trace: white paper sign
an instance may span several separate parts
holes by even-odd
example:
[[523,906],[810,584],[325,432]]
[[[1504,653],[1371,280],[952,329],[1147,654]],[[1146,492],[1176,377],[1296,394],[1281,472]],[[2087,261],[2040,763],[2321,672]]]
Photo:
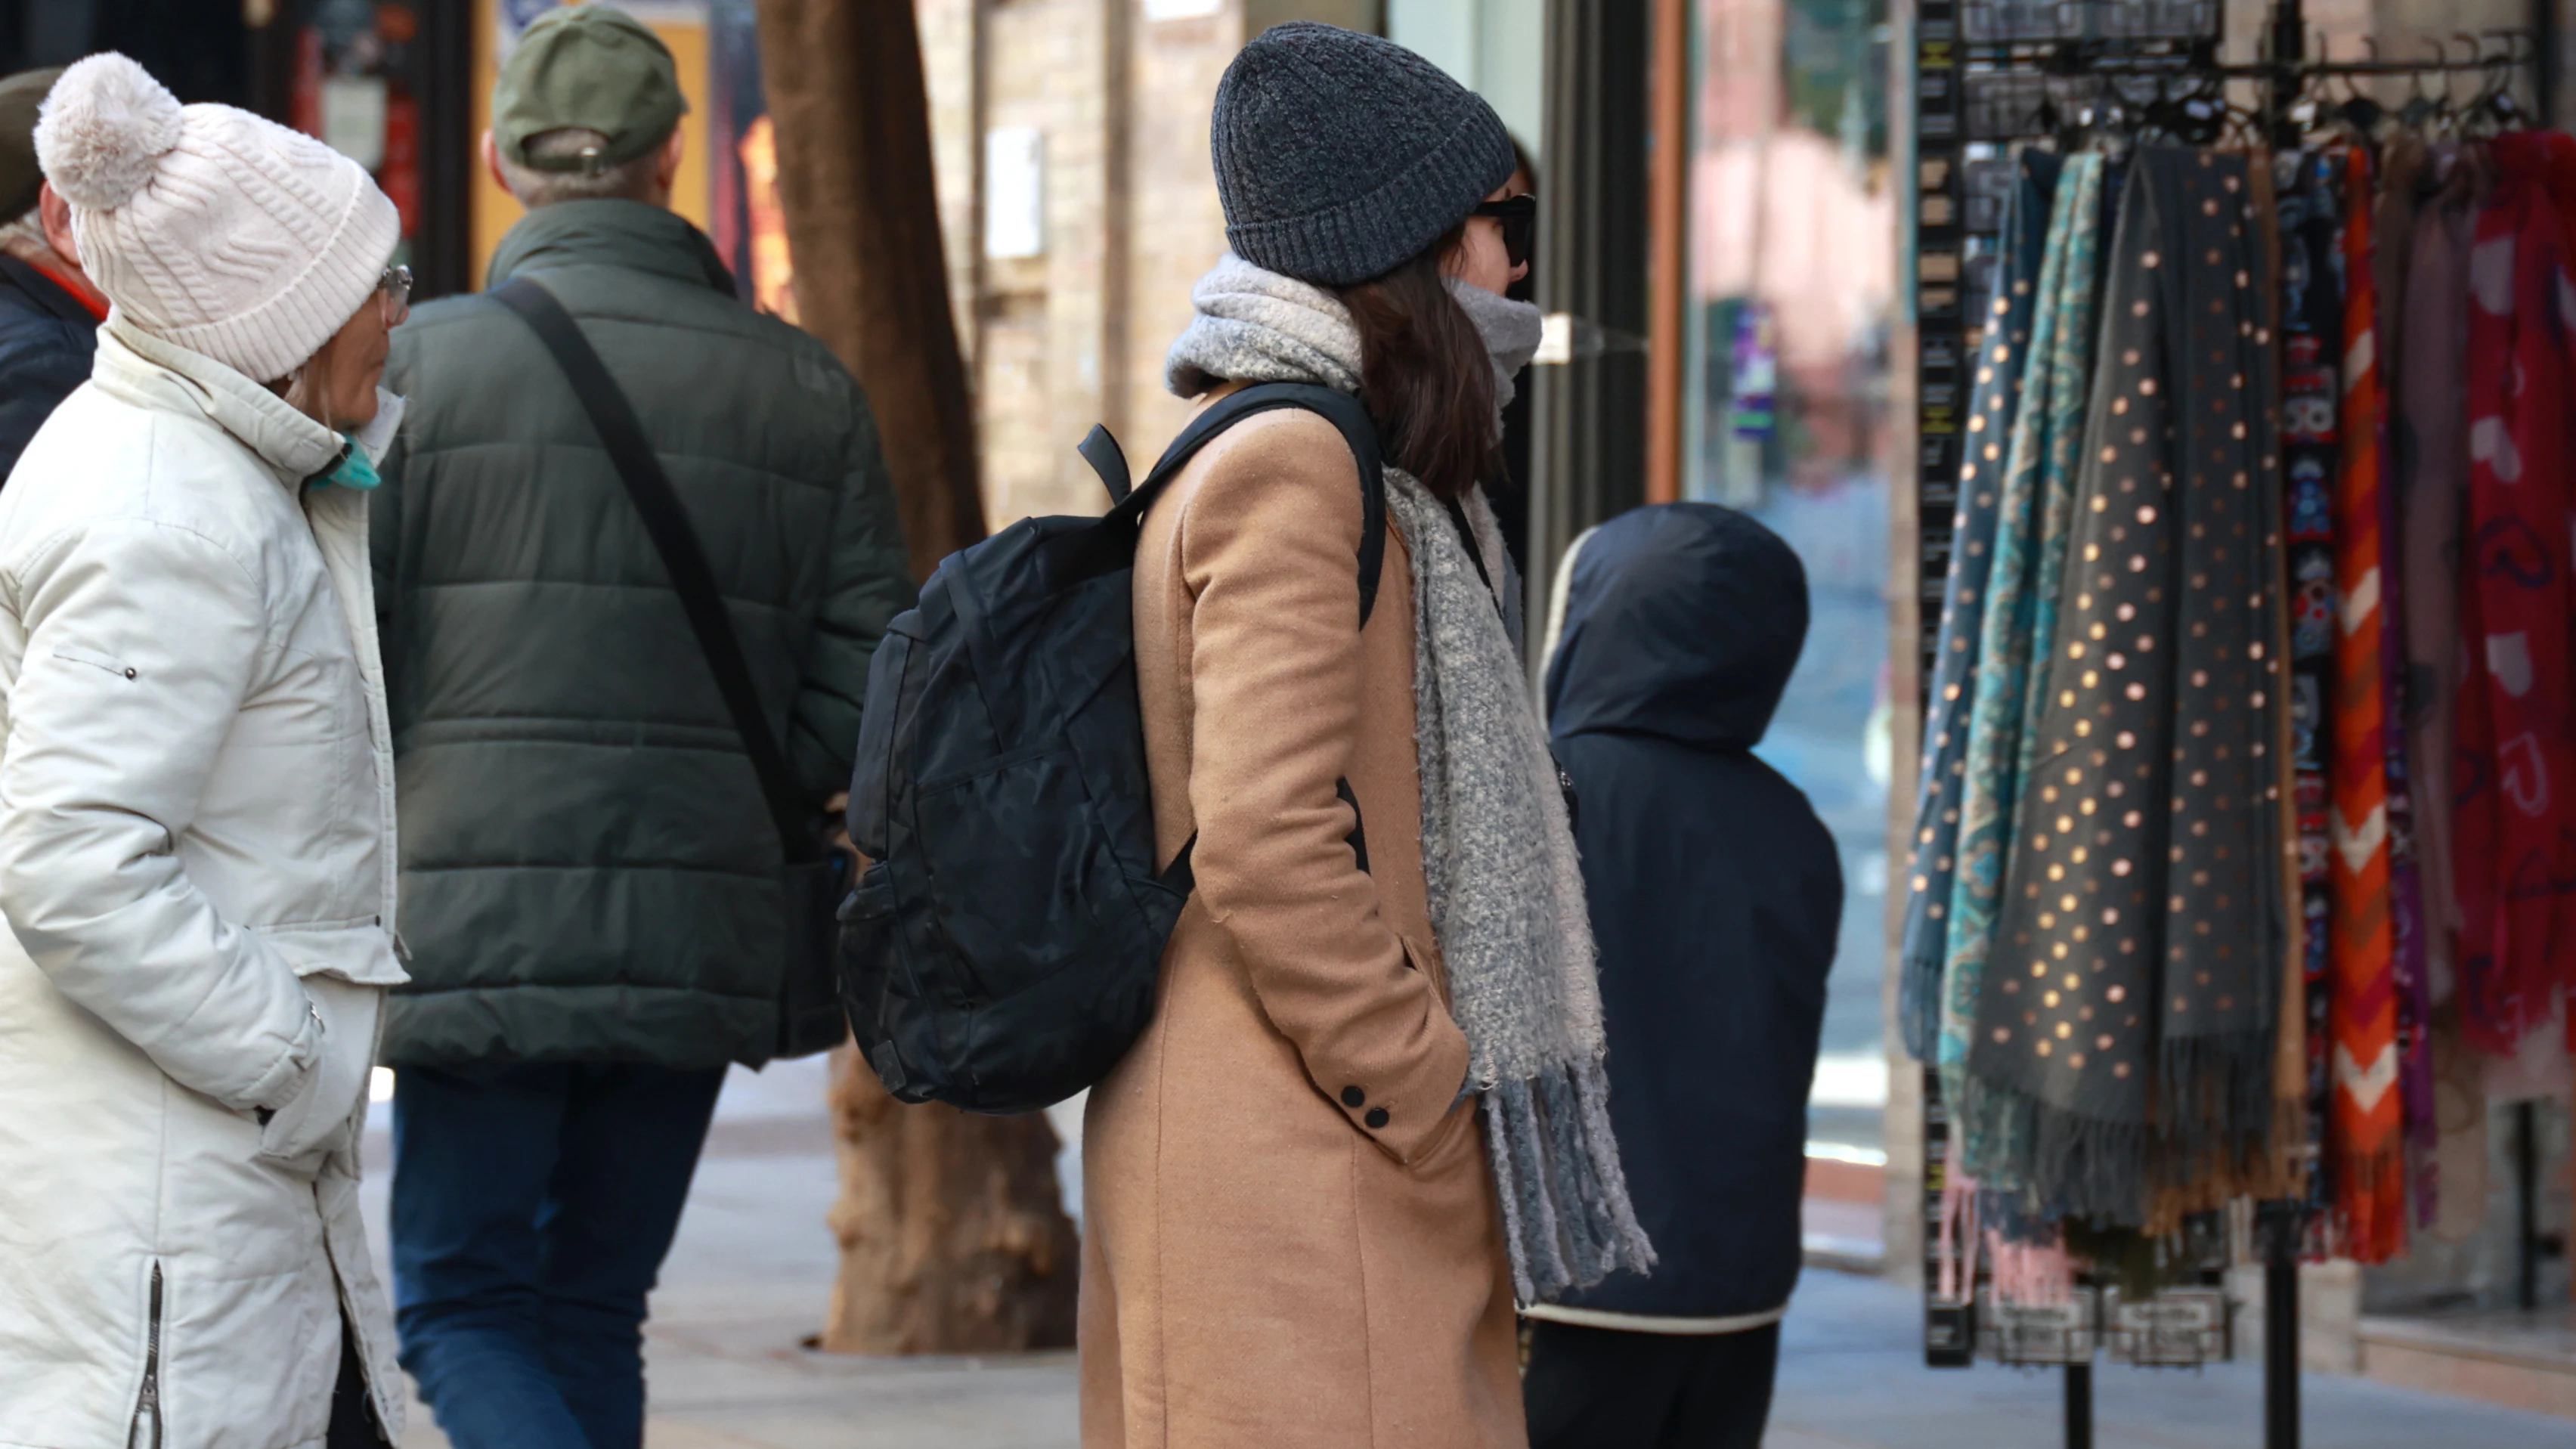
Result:
[[320,91],[321,140],[372,173],[382,165],[385,151],[388,86],[380,77],[333,77],[322,80]]
[[1032,127],[996,127],[987,132],[985,146],[985,212],[984,247],[987,258],[1002,259],[1036,257],[1045,253],[1044,162],[1045,140],[1043,131]]

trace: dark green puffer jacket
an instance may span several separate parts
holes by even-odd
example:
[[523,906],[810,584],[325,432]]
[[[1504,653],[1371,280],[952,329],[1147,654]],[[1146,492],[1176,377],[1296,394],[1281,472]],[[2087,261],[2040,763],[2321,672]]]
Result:
[[[399,784],[401,919],[413,981],[392,998],[382,1057],[394,1065],[554,1060],[643,1061],[678,1067],[762,1061],[772,1042],[783,948],[776,830],[712,677],[640,518],[562,373],[525,324],[495,301],[473,296],[426,304],[395,334],[386,384],[411,402],[372,511],[372,536]],[[886,622],[915,596],[878,435],[859,387],[818,341],[734,299],[731,280],[707,240],[677,215],[633,201],[577,201],[535,209],[501,243],[486,284],[535,275],[564,303],[629,397],[701,539],[771,718],[817,808],[849,778],[869,662]]]

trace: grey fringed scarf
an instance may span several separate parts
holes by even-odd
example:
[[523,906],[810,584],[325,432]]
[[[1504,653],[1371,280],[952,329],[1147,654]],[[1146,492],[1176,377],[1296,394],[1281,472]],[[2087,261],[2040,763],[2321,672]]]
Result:
[[[1606,1045],[1585,896],[1565,801],[1500,603],[1514,590],[1488,588],[1444,506],[1413,478],[1392,467],[1385,470],[1389,515],[1409,547],[1415,589],[1417,738],[1429,913],[1447,970],[1452,1012],[1468,1040],[1519,1298],[1530,1303],[1597,1282],[1618,1268],[1646,1271],[1655,1255],[1632,1209],[1607,1111]],[[1174,391],[1193,396],[1218,380],[1311,382],[1356,391],[1360,347],[1341,304],[1330,293],[1227,257],[1193,291],[1200,315],[1170,352],[1166,371]],[[1491,513],[1480,494],[1465,505],[1482,557],[1508,566]],[[1468,307],[1498,353],[1520,350],[1489,318],[1517,325],[1517,313]]]

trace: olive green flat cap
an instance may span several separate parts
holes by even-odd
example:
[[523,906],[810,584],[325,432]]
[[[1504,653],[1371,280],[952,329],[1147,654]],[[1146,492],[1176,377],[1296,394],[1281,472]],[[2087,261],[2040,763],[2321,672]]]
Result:
[[33,136],[41,103],[63,71],[60,66],[18,72],[0,80],[0,223],[12,222],[36,206],[44,177],[36,156]]
[[[503,158],[533,170],[596,171],[638,158],[665,142],[688,107],[677,80],[674,59],[659,38],[632,16],[604,4],[588,3],[552,9],[528,26],[501,66],[492,97],[493,132]],[[530,138],[567,127],[601,132],[608,140],[596,153],[531,158],[523,149]]]

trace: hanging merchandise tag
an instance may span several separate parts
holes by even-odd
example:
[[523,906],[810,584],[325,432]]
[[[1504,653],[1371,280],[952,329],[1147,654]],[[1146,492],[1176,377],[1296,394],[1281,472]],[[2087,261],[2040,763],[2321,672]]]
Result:
[[2143,1366],[2192,1367],[2228,1360],[2231,1356],[2229,1304],[2223,1291],[2215,1288],[2169,1289],[2131,1302],[2112,1288],[2106,1295],[2107,1315],[2110,1319],[2109,1354],[2111,1361]]

